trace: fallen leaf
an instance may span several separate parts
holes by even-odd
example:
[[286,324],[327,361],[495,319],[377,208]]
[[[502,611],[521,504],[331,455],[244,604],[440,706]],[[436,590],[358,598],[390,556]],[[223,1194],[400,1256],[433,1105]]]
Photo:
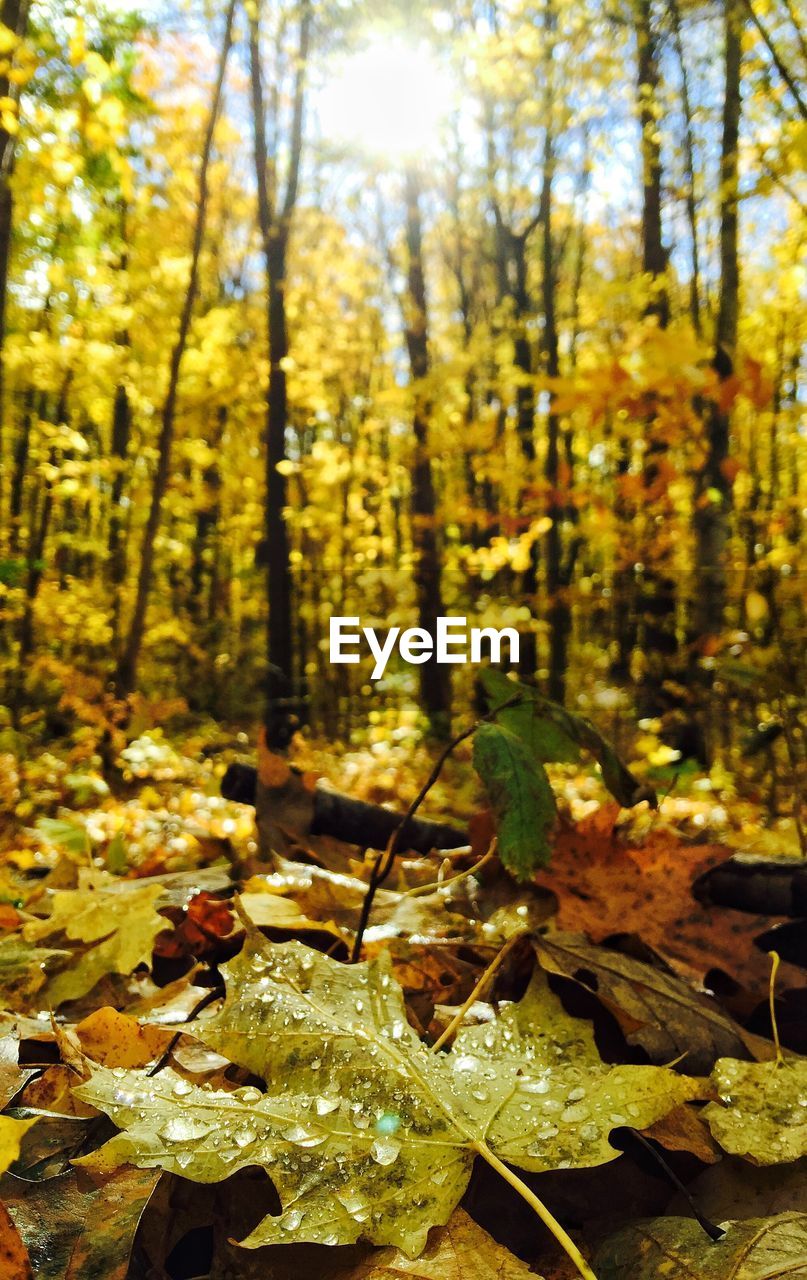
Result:
[[718,1057],[735,1057],[745,1052],[741,1029],[707,996],[698,992],[676,975],[613,950],[589,943],[585,936],[559,933],[536,939],[535,949],[542,967],[549,972],[566,977],[593,991],[618,1020],[629,1044],[637,1044],[646,1051],[651,1062],[665,1064],[681,1058],[689,1074],[708,1074]]
[[16,1031],[0,1036],[0,1109],[5,1108],[36,1071],[32,1070],[19,1067],[19,1035]]
[[86,1072],[78,1077],[67,1065],[55,1064],[48,1068],[28,1085],[19,1100],[19,1106],[66,1116],[86,1118],[97,1113],[81,1102],[72,1092],[73,1086],[86,1076]]
[[542,1280],[528,1266],[499,1244],[461,1209],[457,1209],[444,1227],[433,1228],[426,1247],[418,1259],[412,1260],[398,1250],[387,1248],[374,1251],[355,1266],[345,1270],[339,1269],[333,1273],[332,1280],[393,1280],[397,1277],[408,1276],[415,1280],[481,1280]]
[[27,1119],[16,1119],[0,1114],[0,1173],[4,1173],[19,1157],[22,1138],[37,1121],[38,1117]]
[[5,937],[0,941],[0,1006],[5,1009],[21,1010],[27,1008],[32,997],[45,985],[48,969],[69,956],[68,951],[29,946],[18,934]]
[[751,1063],[725,1058],[715,1064],[712,1079],[721,1101],[707,1105],[703,1114],[713,1135],[724,1150],[759,1165],[777,1164],[795,1160],[807,1154],[807,1059],[787,1058],[781,1061]]
[[107,1066],[124,1068],[144,1066],[160,1057],[172,1039],[172,1033],[155,1026],[142,1025],[134,1019],[106,1006],[95,1011],[77,1024],[76,1029],[84,1053],[94,1061]]
[[28,1253],[16,1227],[5,1206],[0,1202],[0,1274],[4,1280],[35,1280]]
[[[754,947],[754,940],[770,919],[706,906],[694,901],[690,887],[697,876],[725,859],[730,851],[721,845],[690,845],[665,828],[653,830],[639,844],[629,844],[616,832],[604,831],[595,813],[577,825],[563,825],[555,834],[551,865],[538,873],[538,883],[556,893],[559,904],[557,924],[562,931],[586,933],[595,943],[626,930],[640,930],[644,941],[687,975],[701,982],[709,969],[718,967],[732,974],[759,999],[767,998],[769,960]],[[783,966],[783,981],[794,986],[799,978],[798,971],[786,974]]]
[[689,1152],[705,1164],[714,1164],[722,1160],[722,1154],[700,1114],[688,1105],[684,1104],[675,1108],[644,1131],[645,1136],[651,1138],[667,1150]]
[[713,1243],[693,1218],[663,1218],[631,1224],[607,1241],[595,1258],[593,1265],[600,1280],[679,1280],[775,1280],[807,1274],[807,1215],[787,1213],[768,1219],[753,1219],[728,1224],[727,1233],[721,1241]]
[[88,948],[78,951],[70,966],[50,979],[44,996],[53,1007],[81,997],[91,990],[100,979],[110,973],[129,974],[140,964],[149,962],[156,936],[165,926],[165,919],[155,911],[155,904],[164,895],[162,886],[130,881],[109,882],[111,877],[83,871],[78,889],[54,892],[51,913],[46,919],[29,922],[23,929],[23,938],[30,942],[61,935],[71,942],[83,944]]
[[0,1184],[0,1193],[27,1250],[36,1280],[126,1280],[132,1243],[142,1213],[160,1176],[152,1170],[121,1168],[104,1181],[96,1182],[75,1170],[38,1182],[27,1182],[7,1175]]
[[284,1206],[281,1216],[267,1216],[243,1242],[248,1247],[296,1240],[349,1244],[361,1236],[415,1256],[423,1249],[429,1228],[447,1221],[467,1184],[475,1155],[489,1153],[530,1170],[596,1165],[618,1157],[607,1136],[614,1127],[627,1124],[645,1126],[699,1091],[695,1083],[662,1068],[638,1066],[607,1067],[598,1057],[590,1025],[569,1017],[537,972],[524,1000],[506,1009],[497,1023],[462,1030],[451,1053],[431,1053],[407,1022],[401,989],[391,976],[388,956],[357,965],[340,964],[298,943],[272,944],[250,929],[243,952],[224,968],[228,994],[221,1011],[191,1028],[208,1045],[268,1081],[270,1094],[248,1086],[231,1092],[200,1089],[168,1069],[155,1077],[100,1068],[76,1092],[124,1131],[79,1163],[105,1172],[124,1162],[161,1167],[201,1182],[219,1181],[245,1165],[268,1169]]
[[315,934],[325,935],[325,940],[337,941],[345,950],[349,947],[348,936],[331,920],[313,920],[306,916],[296,902],[275,894],[263,892],[254,892],[241,894],[239,900],[244,911],[255,926],[259,928],[267,928],[295,934]]
[[[796,1211],[807,1215],[807,1158],[787,1165],[755,1166],[739,1158],[724,1155],[719,1163],[703,1170],[687,1187],[701,1211],[713,1221],[771,1217],[779,1213]],[[668,1208],[669,1213],[685,1216],[690,1209],[683,1197],[678,1194]]]

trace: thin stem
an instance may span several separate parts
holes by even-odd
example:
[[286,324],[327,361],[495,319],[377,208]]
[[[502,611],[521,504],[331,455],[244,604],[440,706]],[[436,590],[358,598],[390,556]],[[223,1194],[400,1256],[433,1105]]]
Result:
[[770,954],[772,964],[769,982],[769,1007],[773,1039],[775,1047],[777,1066],[783,1062],[783,1058],[775,1009],[775,986],[780,960],[779,953],[773,950]]
[[473,1142],[473,1147],[500,1176],[512,1186],[531,1207],[564,1250],[584,1280],[597,1280],[597,1277],[570,1236],[531,1189],[505,1164],[491,1151],[483,1141]]
[[432,1046],[432,1052],[437,1052],[455,1033],[461,1024],[466,1014],[500,966],[516,942],[525,936],[530,930],[524,929],[516,932],[508,939],[491,963],[485,970],[470,994],[457,1013]]
[[436,782],[446,761],[458,745],[473,735],[480,724],[491,721],[503,710],[522,701],[523,695],[516,693],[461,732],[444,747],[432,768],[426,781],[409,807],[401,822],[392,834],[383,855],[376,859],[370,876],[351,957],[351,963],[357,963],[360,957],[362,944],[376,892],[391,872],[396,857],[404,846],[403,839],[411,820]]
[[671,1183],[686,1200],[695,1218],[701,1227],[711,1240],[716,1243],[723,1239],[726,1233],[725,1229],[717,1226],[701,1212],[695,1200],[687,1188],[655,1145],[646,1138],[644,1134],[634,1129],[629,1129],[629,1133],[653,1158],[659,1165]]
[[464,879],[476,874],[493,859],[497,846],[495,837],[487,852],[475,863],[470,867],[450,877],[414,887],[404,893],[402,897],[416,897],[455,885]]

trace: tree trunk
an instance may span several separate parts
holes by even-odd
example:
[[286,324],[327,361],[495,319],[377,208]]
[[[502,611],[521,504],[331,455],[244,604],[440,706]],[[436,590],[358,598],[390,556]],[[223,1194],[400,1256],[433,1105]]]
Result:
[[126,697],[135,687],[145,625],[146,613],[153,576],[156,538],[159,530],[163,501],[169,484],[177,398],[181,366],[187,343],[195,300],[198,292],[199,266],[205,231],[209,195],[208,176],[215,128],[221,106],[227,60],[232,41],[232,29],[236,0],[230,0],[226,13],[216,79],[202,149],[189,278],[180,319],[178,335],[172,352],[166,397],[163,405],[158,443],[158,459],[153,484],[151,502],[141,549],[141,559],[134,608],[126,642],[118,664],[116,682],[118,693]]
[[[5,384],[5,348],[8,281],[13,223],[13,197],[10,183],[15,160],[15,135],[0,125],[0,477],[6,468],[3,464],[6,443]],[[30,0],[3,0],[0,16],[3,25],[21,38],[26,35]],[[9,98],[11,86],[8,74],[0,76],[0,98]],[[3,485],[0,479],[0,524],[2,521],[3,495]],[[14,99],[18,99],[18,89],[13,90]]]
[[[555,394],[550,390],[547,420],[547,444],[545,462],[545,477],[547,484],[547,516],[552,522],[546,536],[546,582],[549,605],[548,612],[550,653],[548,690],[550,698],[562,704],[565,700],[568,638],[571,630],[571,615],[567,594],[570,576],[563,563],[563,544],[561,526],[566,504],[561,489],[560,442],[560,419],[554,408]],[[543,235],[542,258],[542,305],[544,318],[543,339],[544,367],[548,378],[557,378],[560,373],[559,345],[556,310],[556,276],[552,222],[554,160],[552,136],[547,124],[543,160],[543,183],[541,201],[541,223]]]
[[[131,436],[132,416],[128,390],[122,379],[116,387],[113,404],[110,456],[114,467],[109,502],[109,524],[107,540],[107,577],[112,590],[112,628],[115,645],[119,639],[122,587],[125,581],[127,564],[126,549],[126,533],[128,522],[123,505],[124,493],[126,486],[126,467]],[[122,247],[118,265],[120,272],[126,272],[128,265],[126,205],[122,199],[119,204],[119,231]],[[130,345],[129,332],[125,328],[116,337],[117,344],[124,352]]]
[[[415,459],[412,472],[411,501],[412,534],[416,557],[415,580],[419,625],[433,637],[436,633],[436,619],[443,614],[440,555],[436,518],[436,500],[428,442],[429,406],[424,394],[423,383],[429,371],[427,303],[422,255],[422,225],[420,205],[420,185],[417,173],[410,167],[406,174],[406,191],[407,291],[404,308],[407,346],[414,400],[413,429],[415,440]],[[436,663],[433,655],[418,667],[422,705],[434,734],[439,737],[446,737],[450,728],[450,667]]]
[[[637,54],[637,106],[640,125],[643,191],[641,229],[643,271],[649,292],[644,312],[646,319],[655,318],[660,328],[666,328],[670,317],[667,274],[668,254],[663,238],[661,141],[659,134],[659,90],[658,41],[652,0],[637,0],[635,11]],[[677,650],[676,621],[676,585],[664,556],[660,556],[654,546],[654,527],[652,523],[642,538],[638,558],[644,565],[638,585],[636,604],[637,632],[631,638],[631,648],[639,646],[645,657],[645,674],[639,700],[641,715],[658,716],[668,709],[664,690],[672,658]],[[642,479],[644,491],[641,510],[633,512],[633,520],[643,520],[650,509],[660,511],[665,519],[672,516],[664,473],[664,463],[669,445],[652,410],[646,420]],[[626,570],[630,581],[635,581],[632,566]]]
[[693,116],[689,88],[689,78],[682,36],[681,19],[678,0],[668,0],[681,83],[681,101],[684,117],[684,159],[686,183],[686,207],[691,246],[691,270],[689,294],[691,319],[695,333],[700,337],[701,333],[700,269],[699,236],[695,179],[695,152]]
[[282,465],[286,459],[286,435],[288,411],[286,364],[289,348],[286,302],[287,255],[291,222],[297,199],[303,140],[303,115],[311,17],[309,3],[304,3],[300,19],[300,34],[289,150],[289,164],[284,201],[276,208],[277,157],[268,151],[260,52],[259,15],[250,19],[250,76],[259,228],[264,258],[267,294],[267,336],[270,372],[266,404],[265,433],[266,499],[264,552],[267,575],[268,622],[265,721],[267,747],[274,751],[287,747],[298,720],[302,700],[294,697],[294,631],[289,533],[286,524],[287,484]]
[[[738,147],[741,106],[740,78],[742,25],[739,15],[739,0],[724,0],[724,92],[720,176],[720,293],[715,338],[715,368],[722,383],[733,373],[738,323],[739,266],[738,259]],[[729,451],[730,414],[713,402],[706,413],[707,457],[698,479],[698,492],[695,518],[697,590],[695,627],[698,637],[719,634],[723,626],[726,591],[725,557],[732,486],[724,470]]]
[[665,328],[669,320],[669,303],[666,278],[668,255],[663,241],[662,220],[662,174],[658,95],[659,83],[657,39],[651,0],[636,0],[637,80],[637,102],[640,125],[643,193],[641,230],[642,264],[651,292],[645,314],[657,316],[660,326]]

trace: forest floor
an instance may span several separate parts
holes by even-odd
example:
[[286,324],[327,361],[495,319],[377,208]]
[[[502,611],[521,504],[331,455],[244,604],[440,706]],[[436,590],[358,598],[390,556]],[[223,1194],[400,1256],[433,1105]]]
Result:
[[[754,942],[777,920],[698,902],[692,883],[736,852],[799,856],[792,821],[770,821],[761,797],[739,795],[730,776],[670,775],[660,809],[619,810],[592,770],[556,765],[551,776],[561,804],[551,864],[526,885],[516,884],[486,852],[490,832],[467,758],[459,749],[425,803],[429,817],[473,823],[471,852],[403,859],[376,901],[362,949],[372,968],[386,952],[407,1013],[404,1032],[379,1009],[361,1033],[367,1044],[412,1037],[411,1054],[455,1038],[447,1062],[487,1064],[494,1093],[518,1039],[525,1064],[554,1053],[560,1078],[549,1088],[550,1073],[520,1084],[524,1114],[541,1097],[541,1148],[520,1146],[512,1123],[494,1150],[496,1123],[489,1119],[470,1182],[446,1227],[433,1229],[424,1257],[411,1262],[430,1220],[444,1222],[464,1182],[441,1215],[440,1152],[430,1198],[417,1197],[425,1172],[387,1112],[379,1113],[366,1179],[345,1190],[336,1136],[304,1113],[278,1136],[260,1110],[285,1073],[325,1071],[302,1050],[262,1071],[242,1040],[254,1021],[255,985],[274,981],[279,1003],[299,988],[287,972],[295,939],[316,953],[311,965],[347,969],[372,863],[357,850],[325,839],[300,840],[272,867],[260,858],[253,809],[221,799],[218,784],[229,761],[250,756],[246,738],[207,724],[172,741],[153,731],[129,743],[108,781],[80,745],[24,752],[9,736],[0,760],[0,1099],[0,1197],[0,1271],[9,1280],[171,1280],[316,1276],[379,1280],[400,1273],[438,1280],[576,1276],[580,1272],[536,1219],[523,1193],[533,1191],[570,1233],[598,1277],[745,1277],[753,1250],[767,1248],[768,1275],[806,1274],[807,1095],[804,972],[783,961],[775,980],[775,1030],[770,1018],[771,957]],[[383,742],[346,752],[301,743],[301,763],[353,795],[405,809],[429,771],[428,752]],[[328,1202],[355,1221],[355,1236],[389,1242],[382,1251],[314,1232],[306,1238],[338,1243],[278,1245]],[[323,1022],[322,1041],[341,1091],[343,1026],[334,1042]],[[732,1225],[719,1245],[697,1224],[687,1194],[707,1221]],[[206,1119],[214,1100],[226,1150],[218,1153]],[[494,1151],[522,1172],[516,1189],[501,1178]],[[483,1029],[507,1023],[503,1044],[481,1049]],[[387,1195],[409,1202],[380,1216],[368,1206]],[[317,1116],[342,1106],[326,1089]]]

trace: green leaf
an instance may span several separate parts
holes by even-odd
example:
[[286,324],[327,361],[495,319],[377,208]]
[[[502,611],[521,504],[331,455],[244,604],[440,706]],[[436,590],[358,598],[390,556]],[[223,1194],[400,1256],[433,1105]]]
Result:
[[166,1169],[199,1182],[216,1182],[251,1164],[268,1169],[284,1207],[279,1217],[266,1216],[243,1243],[248,1247],[281,1242],[351,1243],[361,1236],[415,1256],[423,1249],[430,1226],[446,1223],[466,1187],[475,1155],[489,1152],[529,1169],[601,1164],[618,1156],[607,1137],[616,1124],[648,1125],[694,1093],[696,1085],[666,1069],[640,1066],[608,1067],[599,1060],[589,1025],[567,1016],[539,973],[522,1004],[510,1009],[500,1022],[462,1032],[452,1053],[431,1053],[407,1021],[402,991],[392,977],[388,953],[363,964],[343,965],[296,942],[274,945],[250,929],[243,952],[223,968],[228,992],[222,1010],[204,1022],[182,1028],[267,1081],[268,1091],[199,1088],[168,1068],[152,1079],[143,1071],[98,1070],[75,1093],[107,1114],[123,1132],[80,1163],[103,1172],[125,1163]]
[[580,749],[578,744],[561,725],[556,723],[546,715],[536,698],[534,690],[510,680],[506,674],[494,668],[485,668],[481,674],[480,679],[491,710],[513,698],[515,694],[524,695],[523,701],[499,711],[496,716],[496,722],[508,729],[527,746],[535,758],[544,763],[577,763],[580,758]]
[[785,1213],[769,1219],[752,1219],[727,1224],[726,1236],[717,1243],[712,1242],[693,1218],[666,1217],[632,1224],[611,1237],[598,1252],[593,1265],[599,1280],[657,1280],[662,1276],[667,1280],[776,1280],[780,1277],[794,1277],[807,1275],[807,1214]]
[[481,724],[474,734],[473,763],[486,788],[497,823],[498,851],[503,864],[521,880],[529,879],[538,867],[547,865],[552,855],[548,837],[556,816],[555,798],[543,766],[533,758],[526,744],[508,729],[499,725]]
[[588,719],[571,714],[563,707],[543,697],[531,687],[510,680],[500,672],[488,669],[480,677],[491,709],[515,694],[522,696],[523,704],[497,713],[497,721],[506,725],[542,761],[577,761],[581,748],[590,753],[600,765],[604,784],[621,806],[632,807],[646,799],[654,808],[657,802],[654,790],[635,777],[621,760],[615,751]]
[[807,1058],[788,1058],[782,1061],[749,1062],[723,1057],[715,1065],[712,1078],[721,1100],[706,1107],[703,1114],[717,1142],[730,1154],[738,1155],[758,1165],[771,1165],[797,1160],[807,1154]]

